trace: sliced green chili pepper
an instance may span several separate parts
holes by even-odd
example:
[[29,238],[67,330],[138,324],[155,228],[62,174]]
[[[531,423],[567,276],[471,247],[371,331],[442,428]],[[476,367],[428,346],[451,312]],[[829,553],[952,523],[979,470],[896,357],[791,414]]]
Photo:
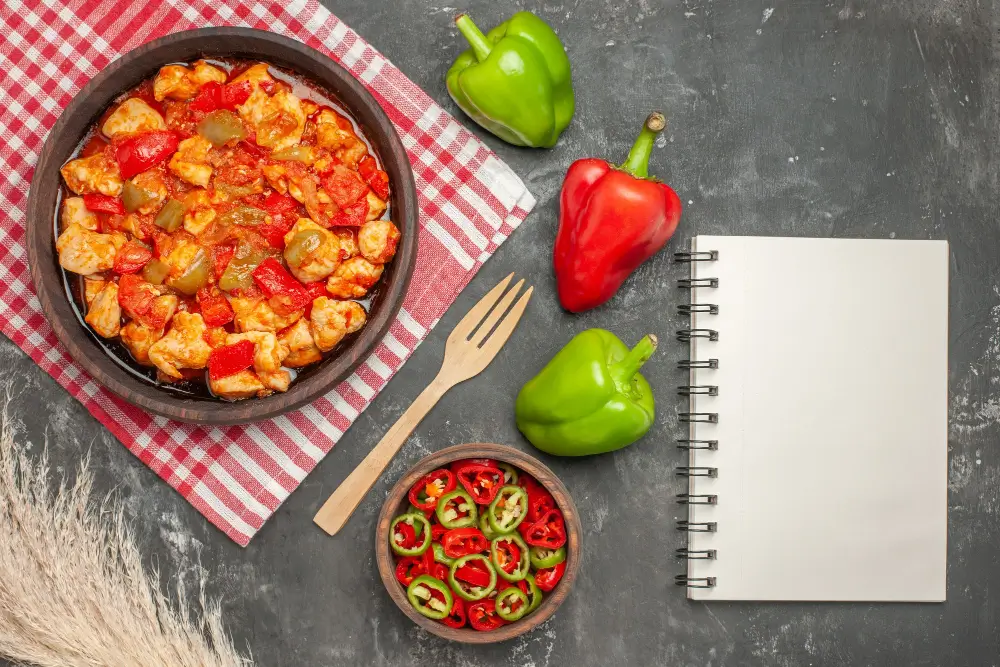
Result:
[[[395,518],[390,525],[389,536],[390,545],[397,554],[404,556],[419,556],[424,554],[430,546],[432,539],[429,521],[421,514],[404,514]],[[420,527],[420,533],[416,532],[418,523]]]
[[440,524],[448,529],[475,526],[478,516],[476,504],[470,495],[463,490],[457,489],[444,495],[439,498],[435,511]]
[[436,620],[441,620],[449,615],[454,601],[451,593],[444,583],[428,575],[421,575],[413,579],[407,589],[407,598],[417,611],[426,617]]
[[480,516],[478,523],[480,529],[484,534],[488,540],[491,540],[499,535],[491,529],[488,519],[488,512],[483,512]]
[[509,485],[517,484],[519,477],[518,470],[513,465],[502,462],[498,462],[497,465],[504,473],[504,484]]
[[500,535],[492,540],[490,546],[491,561],[500,576],[507,581],[516,582],[524,579],[530,570],[530,560],[528,547],[519,534],[514,533],[507,535]]
[[537,585],[534,575],[529,573],[525,578],[529,589],[528,595],[529,601],[529,606],[525,614],[532,612],[540,606],[543,600],[543,594],[541,590]]
[[521,618],[527,614],[530,605],[525,593],[516,587],[510,587],[500,592],[495,599],[496,611],[501,618],[507,621],[515,621]]
[[154,220],[154,224],[168,232],[175,232],[183,223],[184,216],[186,212],[186,208],[185,204],[175,199],[169,199],[161,209]]
[[530,564],[536,569],[543,569],[552,567],[566,560],[567,553],[565,546],[560,547],[554,550],[543,547],[533,546],[530,549]]
[[198,250],[191,262],[180,276],[167,281],[168,286],[187,295],[192,296],[208,283],[212,269],[210,258],[203,248]]
[[435,561],[449,567],[454,563],[456,559],[451,558],[444,553],[444,547],[439,543],[433,543],[432,547]]
[[163,283],[170,271],[170,266],[158,259],[153,258],[143,267],[142,274],[144,280],[155,285],[159,285]]
[[527,494],[520,486],[508,485],[501,488],[494,499],[490,504],[487,513],[489,524],[494,533],[503,534],[513,532],[526,516],[528,508],[528,501]]
[[496,588],[497,575],[495,570],[488,559],[480,554],[471,554],[457,559],[451,566],[449,571],[448,582],[459,597],[467,601],[477,601],[485,598]]

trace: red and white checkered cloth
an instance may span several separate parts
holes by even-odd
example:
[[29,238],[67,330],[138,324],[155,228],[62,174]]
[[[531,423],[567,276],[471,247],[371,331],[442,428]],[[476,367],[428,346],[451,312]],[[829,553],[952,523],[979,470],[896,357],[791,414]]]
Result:
[[[416,348],[474,274],[525,217],[536,202],[522,182],[504,163],[369,44],[314,0],[282,2],[235,0],[224,6],[205,0],[160,0],[138,9],[134,2],[110,0],[5,0],[0,7],[0,136],[0,330],[73,395],[133,452],[231,538],[244,547],[268,518],[326,454]],[[211,25],[249,26],[291,36],[334,58],[361,80],[380,102],[397,128],[414,169],[421,213],[418,264],[404,305],[385,340],[345,383],[303,409],[269,421],[243,426],[203,428],[152,416],[120,400],[100,386],[66,355],[43,316],[30,281],[25,248],[25,213],[28,188],[43,141],[62,110],[86,82],[118,56],[150,40],[172,32]]]

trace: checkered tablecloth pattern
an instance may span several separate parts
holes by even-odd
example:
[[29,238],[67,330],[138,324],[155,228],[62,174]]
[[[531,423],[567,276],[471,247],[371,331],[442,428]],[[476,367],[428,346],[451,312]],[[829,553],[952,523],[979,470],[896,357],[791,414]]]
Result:
[[[267,519],[328,452],[424,338],[474,274],[533,208],[534,200],[520,179],[496,156],[368,43],[315,1],[265,2],[242,0],[222,4],[205,0],[159,0],[137,10],[136,3],[123,1],[6,0],[0,7],[0,186],[0,330],[73,395],[135,454],[232,539],[245,546]],[[203,428],[154,417],[126,403],[99,386],[67,356],[42,315],[29,276],[25,245],[26,200],[33,170],[46,135],[75,93],[113,59],[149,40],[183,29],[223,25],[255,27],[291,36],[334,58],[361,80],[377,98],[396,125],[414,169],[421,211],[418,265],[403,308],[384,341],[346,382],[305,408],[276,419],[245,426]]]

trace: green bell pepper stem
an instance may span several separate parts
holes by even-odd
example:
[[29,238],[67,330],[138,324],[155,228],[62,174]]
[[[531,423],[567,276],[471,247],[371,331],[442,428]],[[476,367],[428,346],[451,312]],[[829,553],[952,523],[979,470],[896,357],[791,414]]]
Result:
[[[389,537],[390,545],[394,552],[402,556],[420,556],[424,554],[430,546],[432,539],[429,521],[421,514],[407,514],[398,515],[391,523],[389,531]],[[402,522],[406,522],[412,526],[416,535],[423,535],[423,538],[417,546],[410,548],[403,547],[395,542],[395,527]],[[417,530],[419,524],[420,531]]]
[[[510,622],[518,620],[527,614],[530,605],[526,594],[516,587],[511,587],[500,592],[496,597],[495,604],[496,611],[498,616],[503,619]],[[515,603],[519,601],[521,603],[515,611],[514,607]]]
[[[495,538],[491,541],[490,547],[491,561],[498,575],[507,581],[512,582],[516,582],[525,578],[529,572],[531,564],[528,545],[524,541],[519,534],[514,533],[507,535],[502,535]],[[517,569],[510,573],[504,571],[500,565],[498,551],[498,544],[502,541],[509,541],[514,543],[519,550],[520,558]]]
[[648,163],[656,136],[666,128],[666,120],[664,115],[657,111],[650,114],[647,118],[643,128],[633,145],[625,162],[620,168],[638,178],[648,178]]
[[[484,599],[495,589],[497,580],[497,573],[490,560],[480,554],[471,554],[459,558],[450,567],[448,578],[448,582],[459,597],[466,601],[472,602]],[[473,560],[482,561],[489,576],[489,584],[485,587],[476,587],[457,579],[455,575],[458,570]]]
[[[428,575],[421,575],[413,579],[407,589],[407,598],[417,611],[424,616],[436,620],[440,620],[445,618],[449,615],[454,602],[451,592],[444,583]],[[443,597],[443,601],[436,599],[431,592],[437,592]]]
[[477,60],[480,62],[484,61],[492,51],[492,47],[484,34],[467,14],[460,14],[455,19],[456,26],[469,43]]
[[565,546],[553,550],[542,547],[532,546],[530,549],[530,560],[531,566],[537,570],[553,567],[558,564],[566,560],[567,554]]
[[529,590],[528,594],[529,604],[526,614],[531,613],[541,605],[544,596],[541,590],[537,585],[534,575],[530,573],[524,578],[528,585]]
[[658,347],[658,338],[652,334],[648,334],[631,349],[623,360],[613,366],[610,371],[615,381],[627,384],[650,358]]

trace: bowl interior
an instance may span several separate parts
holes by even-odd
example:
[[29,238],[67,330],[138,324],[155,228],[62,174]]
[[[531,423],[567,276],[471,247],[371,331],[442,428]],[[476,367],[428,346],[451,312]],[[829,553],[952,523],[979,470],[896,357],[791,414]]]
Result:
[[[127,401],[156,414],[194,423],[232,424],[269,418],[304,405],[345,379],[385,335],[400,307],[415,266],[418,230],[418,212],[415,186],[407,155],[388,116],[361,83],[331,59],[298,42],[272,33],[244,28],[207,28],[177,33],[145,44],[112,63],[81,90],[59,118],[43,148],[28,196],[27,241],[32,277],[43,311],[63,346],[96,380]],[[181,395],[164,390],[113,358],[80,319],[75,306],[69,299],[54,245],[54,223],[61,180],[59,169],[73,154],[86,132],[118,95],[154,75],[161,65],[212,56],[261,60],[292,71],[309,80],[343,104],[379,155],[393,185],[389,205],[392,218],[403,234],[396,254],[379,284],[377,298],[373,299],[367,325],[350,341],[316,367],[301,374],[286,393],[232,403],[210,397]]]
[[[376,529],[376,557],[381,577],[388,592],[397,605],[408,617],[425,630],[449,640],[467,643],[484,644],[509,640],[533,629],[552,616],[568,595],[578,574],[581,560],[582,527],[576,507],[567,489],[551,470],[536,459],[510,446],[488,443],[468,443],[449,447],[426,457],[413,466],[392,488],[381,510]],[[567,565],[563,577],[553,590],[545,595],[542,605],[530,615],[493,631],[483,632],[468,628],[454,629],[420,615],[410,604],[406,596],[406,590],[395,577],[394,555],[388,544],[389,526],[393,518],[404,512],[409,506],[407,495],[410,488],[424,475],[459,459],[480,457],[492,458],[512,465],[530,474],[552,494],[564,516],[567,532]]]

